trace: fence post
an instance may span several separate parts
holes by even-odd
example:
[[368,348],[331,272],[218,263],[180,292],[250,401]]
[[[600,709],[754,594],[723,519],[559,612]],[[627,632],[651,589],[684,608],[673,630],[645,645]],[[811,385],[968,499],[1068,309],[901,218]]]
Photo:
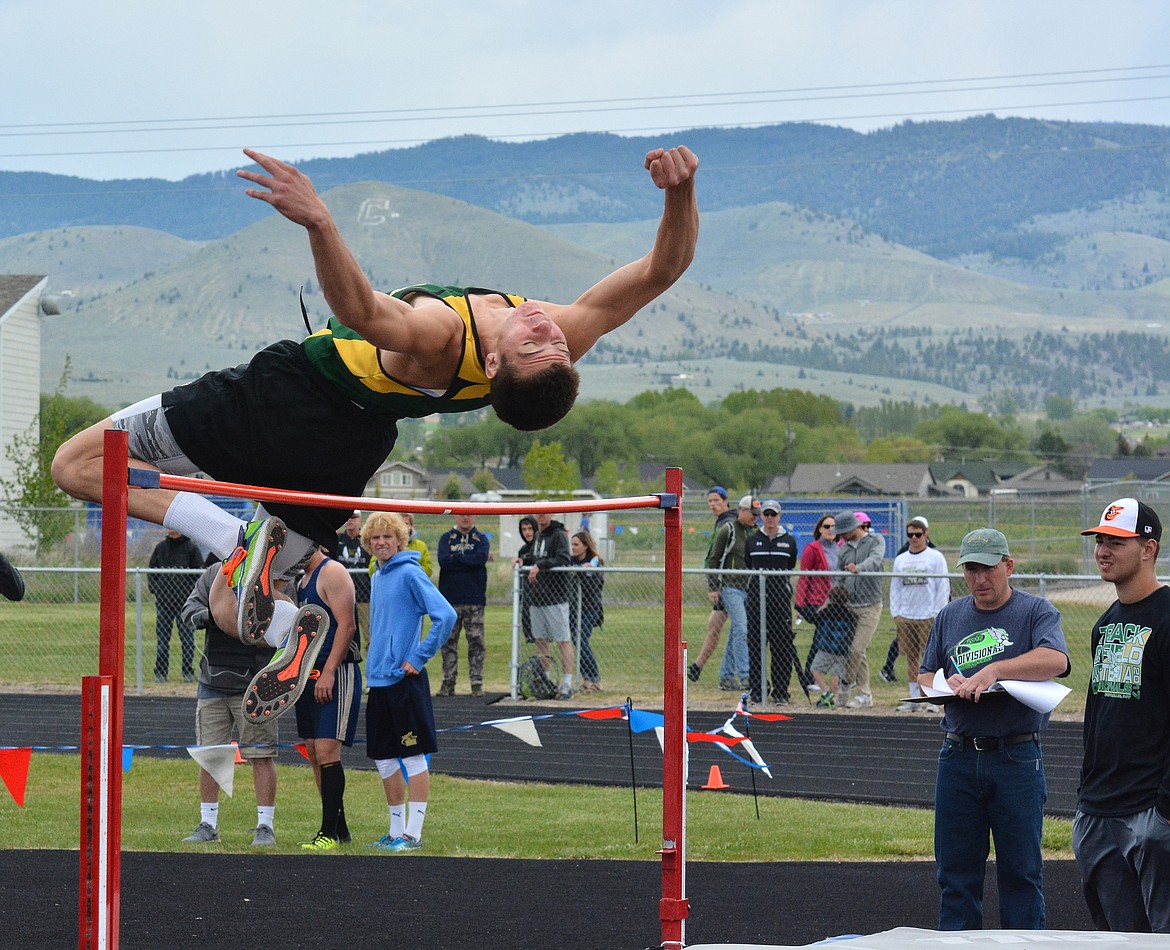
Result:
[[515,701],[518,697],[518,676],[520,649],[520,640],[522,629],[522,613],[520,579],[520,564],[514,564],[512,575],[512,653],[510,667],[510,675],[511,699]]
[[141,578],[142,573],[140,568],[135,568],[136,636],[135,654],[136,658],[136,692],[141,695],[143,691],[143,602]]

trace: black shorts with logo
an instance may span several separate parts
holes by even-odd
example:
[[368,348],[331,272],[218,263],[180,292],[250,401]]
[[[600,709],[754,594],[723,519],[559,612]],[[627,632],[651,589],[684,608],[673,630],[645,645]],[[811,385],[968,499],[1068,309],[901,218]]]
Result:
[[374,760],[400,758],[437,752],[437,738],[427,673],[424,668],[416,675],[408,675],[400,682],[391,686],[370,686],[366,700],[366,721],[367,755]]

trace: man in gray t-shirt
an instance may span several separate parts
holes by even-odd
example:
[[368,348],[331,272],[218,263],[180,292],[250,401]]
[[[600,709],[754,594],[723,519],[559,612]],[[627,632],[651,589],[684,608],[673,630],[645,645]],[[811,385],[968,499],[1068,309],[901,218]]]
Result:
[[945,605],[935,620],[919,673],[919,685],[930,686],[937,670],[943,670],[955,698],[947,699],[942,726],[945,736],[938,760],[935,802],[935,848],[940,895],[939,930],[974,930],[983,929],[983,885],[990,838],[994,838],[1002,929],[1044,929],[1045,917],[1042,883],[1041,831],[1046,787],[1039,737],[1049,718],[1001,691],[987,692],[1000,679],[1042,681],[1069,673],[1068,653],[1058,611],[1045,600],[1010,587],[1013,563],[1004,534],[985,527],[968,533],[963,539],[958,562],[971,595]]

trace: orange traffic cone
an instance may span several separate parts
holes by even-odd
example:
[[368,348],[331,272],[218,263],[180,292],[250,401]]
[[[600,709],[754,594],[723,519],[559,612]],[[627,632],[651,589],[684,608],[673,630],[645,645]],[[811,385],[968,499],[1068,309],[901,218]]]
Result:
[[719,765],[711,765],[707,784],[702,785],[701,788],[705,790],[719,790],[731,787],[723,781],[720,770]]
[[237,741],[233,741],[232,744],[235,749],[235,764],[246,764],[246,760],[243,759],[240,753]]

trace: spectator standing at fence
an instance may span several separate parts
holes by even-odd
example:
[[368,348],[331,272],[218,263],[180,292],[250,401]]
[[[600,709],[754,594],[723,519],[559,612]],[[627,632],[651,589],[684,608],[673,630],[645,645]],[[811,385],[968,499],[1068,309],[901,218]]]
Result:
[[514,571],[519,568],[519,593],[521,617],[521,628],[526,643],[535,642],[531,627],[530,612],[530,586],[527,582],[527,574],[533,563],[532,552],[536,536],[539,530],[536,520],[533,516],[525,515],[519,521],[518,527],[521,543],[512,562]]
[[22,600],[25,594],[25,585],[23,577],[17,568],[10,563],[6,556],[0,553],[0,595],[11,601],[16,602]]
[[727,522],[717,531],[706,560],[709,599],[714,606],[721,599],[731,622],[720,675],[720,690],[733,691],[749,688],[749,662],[747,644],[747,619],[746,606],[748,579],[746,574],[729,572],[746,570],[747,539],[754,529],[760,503],[749,494],[740,499],[735,520]]
[[882,571],[885,548],[884,540],[880,534],[870,532],[853,511],[840,511],[834,518],[834,535],[845,540],[839,551],[838,569],[849,573],[840,582],[848,592],[848,606],[858,616],[848,659],[845,677],[855,694],[844,705],[849,709],[868,708],[873,706],[867,650],[881,618],[882,606],[882,582],[878,573]]
[[[198,578],[182,609],[182,619],[191,629],[202,628],[206,630],[198,677],[195,723],[197,745],[226,745],[232,741],[233,731],[238,737],[240,756],[250,765],[257,804],[257,824],[253,832],[252,847],[275,846],[274,817],[277,783],[276,759],[278,754],[279,726],[276,720],[253,721],[244,716],[241,700],[251,680],[272,658],[275,649],[267,645],[248,646],[218,627],[210,613],[209,596],[213,581],[221,569],[219,559],[212,554],[207,557],[208,566]],[[207,843],[220,841],[218,818],[220,787],[210,773],[201,767],[199,775],[200,821],[192,834],[183,839],[185,843]]]
[[459,635],[463,630],[467,642],[468,668],[471,696],[482,697],[484,664],[486,651],[484,622],[486,602],[487,570],[486,565],[491,555],[490,539],[475,527],[475,514],[455,514],[455,526],[439,538],[437,552],[440,568],[439,591],[455,609],[457,618],[449,639],[442,645],[442,680],[438,696],[454,696],[457,679]]
[[[572,609],[571,628],[580,630],[580,660],[583,691],[598,691],[602,689],[599,665],[591,645],[591,638],[594,628],[601,629],[604,621],[603,592],[605,577],[597,569],[604,566],[604,561],[600,556],[593,538],[587,530],[578,530],[570,540],[571,565],[584,571],[577,579],[576,590],[569,596]],[[580,608],[578,615],[577,608],[579,602]]]
[[[813,625],[817,623],[820,606],[824,604],[833,585],[833,578],[826,576],[809,576],[807,572],[827,572],[837,569],[838,547],[834,532],[835,520],[833,515],[825,514],[818,519],[813,531],[813,540],[801,551],[800,566],[801,575],[797,579],[795,609],[803,619]],[[814,643],[810,646],[804,666],[806,680],[811,678],[811,665],[816,651],[814,631]],[[820,689],[815,681],[809,690]]]
[[1041,681],[1068,674],[1070,665],[1059,612],[1046,600],[1011,587],[1013,563],[1004,534],[987,527],[969,532],[962,540],[958,562],[971,595],[948,603],[935,619],[919,673],[919,685],[931,685],[937,670],[945,670],[955,698],[945,704],[941,726],[945,734],[938,760],[935,799],[935,851],[940,889],[939,931],[978,930],[983,928],[983,887],[991,837],[995,844],[1001,928],[1029,930],[1045,928],[1041,840],[1046,784],[1039,737],[1049,718],[1003,692],[987,693],[1001,679]]
[[829,591],[826,601],[818,608],[814,631],[814,654],[811,664],[811,670],[821,694],[816,704],[820,708],[836,708],[836,697],[845,670],[846,662],[856,623],[856,615],[847,607],[848,593],[844,587],[837,585]]
[[536,516],[538,532],[533,544],[532,563],[527,576],[530,598],[530,619],[540,663],[547,674],[551,668],[550,642],[557,642],[561,658],[562,678],[557,695],[557,699],[569,699],[572,695],[575,657],[571,635],[568,579],[563,572],[556,572],[555,568],[568,567],[571,562],[570,544],[563,525],[545,511]]
[[1085,898],[1096,928],[1107,931],[1170,933],[1170,625],[1170,589],[1159,583],[1155,572],[1163,526],[1155,510],[1133,498],[1121,498],[1105,508],[1098,525],[1081,533],[1095,536],[1095,558],[1102,580],[1114,584],[1117,598],[1094,624],[1091,640],[1092,662],[1083,727],[1084,755],[1072,841],[1082,879]]
[[[169,657],[172,629],[177,626],[182,656],[182,673],[184,682],[194,682],[194,629],[181,619],[182,609],[198,578],[195,573],[157,573],[152,570],[148,575],[148,587],[156,602],[156,655],[154,673],[156,682],[166,682],[169,674]],[[203,567],[204,557],[195,543],[177,530],[168,529],[165,536],[153,549],[149,563],[150,568],[164,568],[197,570]]]
[[[747,599],[750,699],[758,704],[767,689],[762,681],[765,659],[761,631],[765,636],[771,657],[771,682],[768,691],[773,702],[780,705],[788,705],[791,676],[794,670],[799,684],[807,696],[810,681],[796,655],[792,619],[792,592],[789,576],[772,573],[764,577],[750,577]],[[760,506],[762,526],[750,534],[746,543],[746,563],[749,570],[760,572],[792,572],[797,565],[799,547],[795,537],[780,523],[781,505],[777,499],[766,499]]]
[[[423,827],[428,805],[430,780],[427,756],[438,750],[428,676],[424,667],[448,638],[457,617],[454,610],[418,566],[418,552],[406,549],[409,533],[404,521],[396,515],[376,511],[363,525],[363,540],[377,560],[378,568],[372,580],[370,642],[366,663],[368,690],[366,713],[367,755],[374,760],[384,787],[389,813],[389,832],[372,846],[392,853],[421,849]],[[430,630],[422,637],[422,622],[428,616],[431,622]],[[406,803],[409,789],[409,817]]]
[[[891,640],[887,652],[886,659],[880,671],[881,678],[887,682],[892,683],[897,682],[895,670],[895,665],[899,655],[899,646],[897,634]],[[910,520],[919,522],[926,530],[926,546],[935,550],[935,546],[929,535],[929,520],[924,516],[915,516]],[[895,556],[905,553],[909,548],[909,542],[907,539],[898,550]],[[914,683],[916,674],[912,672],[908,674],[910,685]],[[912,671],[917,667],[911,667]]]
[[310,677],[313,689],[306,689],[295,705],[298,735],[304,741],[321,802],[321,823],[313,839],[301,847],[317,853],[333,850],[350,838],[344,811],[345,773],[341,758],[341,746],[352,747],[356,733],[362,693],[360,640],[357,635],[355,588],[350,574],[341,563],[327,556],[319,547],[309,559],[297,587],[298,603],[303,606],[314,605],[325,612],[327,620]]
[[[895,619],[898,649],[907,662],[907,675],[910,697],[916,698],[922,695],[917,679],[920,662],[935,617],[950,599],[950,583],[948,577],[926,575],[945,575],[948,569],[945,557],[938,549],[928,545],[928,528],[922,520],[916,518],[908,522],[906,530],[909,545],[894,559],[890,595],[890,613]],[[922,708],[922,704],[906,701],[896,707],[899,712],[914,712]]]
[[369,602],[370,576],[368,569],[371,558],[370,553],[361,544],[362,514],[355,509],[347,520],[342,530],[337,536],[337,551],[336,558],[350,573],[354,583],[356,604],[364,604]]
[[[723,627],[729,617],[721,598],[716,598],[712,605],[711,612],[709,616],[704,641],[697,657],[689,666],[688,675],[691,681],[697,681],[706,664],[717,648]],[[729,508],[727,491],[723,486],[717,485],[708,490],[707,504],[715,520],[707,550],[704,559],[704,565],[710,556],[714,540],[720,528],[736,519],[736,511]],[[720,674],[721,681],[729,677],[728,658],[725,652]]]

